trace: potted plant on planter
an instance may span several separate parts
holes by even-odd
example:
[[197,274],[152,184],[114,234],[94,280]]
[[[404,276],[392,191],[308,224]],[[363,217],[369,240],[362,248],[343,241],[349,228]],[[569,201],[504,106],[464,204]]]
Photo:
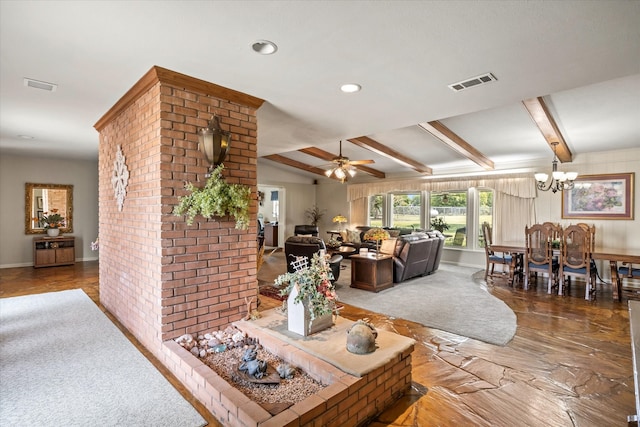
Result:
[[305,260],[300,260],[295,272],[282,274],[275,279],[274,285],[281,289],[280,294],[288,297],[282,304],[288,315],[289,330],[306,336],[331,326],[333,322],[332,315],[335,309],[337,297],[334,284],[332,284],[333,275],[324,255],[318,252],[314,254],[311,260],[305,259],[308,265],[304,265]]
[[174,207],[173,213],[178,216],[187,215],[187,224],[192,225],[195,215],[201,215],[208,218],[216,216],[220,217],[227,216],[234,216],[236,223],[234,228],[247,230],[250,221],[249,216],[250,199],[251,190],[249,186],[238,184],[230,184],[225,181],[222,175],[224,165],[220,163],[212,172],[203,188],[197,188],[191,183],[186,183],[185,188],[191,193],[179,198],[179,204]]

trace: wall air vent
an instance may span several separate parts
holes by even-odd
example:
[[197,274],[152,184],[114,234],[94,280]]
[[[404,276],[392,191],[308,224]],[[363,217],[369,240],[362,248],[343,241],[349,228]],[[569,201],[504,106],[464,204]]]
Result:
[[462,81],[448,85],[448,87],[457,92],[473,87],[489,83],[493,81],[497,81],[497,79],[494,75],[490,73],[485,74],[481,75]]
[[47,91],[54,92],[57,90],[57,84],[54,84],[36,80],[28,78],[24,78],[24,86],[30,87]]

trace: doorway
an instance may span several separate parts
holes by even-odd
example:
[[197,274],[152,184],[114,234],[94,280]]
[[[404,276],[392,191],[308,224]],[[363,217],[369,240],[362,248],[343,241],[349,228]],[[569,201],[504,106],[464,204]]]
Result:
[[286,194],[284,186],[262,185],[258,184],[258,190],[260,193],[260,202],[258,208],[258,219],[264,228],[265,238],[265,246],[267,250],[275,248],[280,248],[284,246],[286,222],[285,214],[286,210]]

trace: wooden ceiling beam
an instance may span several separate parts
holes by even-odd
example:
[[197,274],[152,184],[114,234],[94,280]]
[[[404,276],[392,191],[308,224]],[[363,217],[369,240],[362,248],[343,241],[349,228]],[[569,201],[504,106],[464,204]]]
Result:
[[[338,156],[336,155],[316,147],[306,147],[308,148],[299,149],[298,151],[303,153],[309,155],[331,162],[332,160]],[[386,177],[385,173],[367,166],[361,165],[352,165],[356,168],[375,177],[382,179]]]
[[563,163],[572,161],[572,154],[545,102],[542,97],[538,97],[521,101],[529,113],[534,122],[539,129],[553,152],[553,143],[557,142],[558,144],[555,151],[558,158]]
[[474,147],[437,120],[426,123],[419,123],[418,126],[444,143],[450,148],[487,170],[491,170],[495,169],[493,161],[488,158]]
[[421,174],[430,175],[433,173],[431,168],[408,157],[392,149],[385,146],[379,142],[365,136],[356,138],[348,139],[349,142],[390,159],[405,166],[415,170]]
[[[325,170],[291,159],[277,154],[269,155],[261,157],[266,159],[282,164],[289,166],[308,172],[326,177]],[[333,177],[332,177],[332,179],[338,179]]]

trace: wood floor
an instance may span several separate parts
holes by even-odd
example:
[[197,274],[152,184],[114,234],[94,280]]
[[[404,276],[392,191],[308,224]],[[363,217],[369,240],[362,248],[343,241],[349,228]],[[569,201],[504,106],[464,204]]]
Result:
[[[611,286],[598,286],[597,300],[593,302],[583,300],[584,284],[573,283],[570,297],[547,296],[542,284],[529,291],[510,288],[504,283],[488,284],[489,291],[510,306],[517,315],[518,328],[514,339],[503,348],[348,306],[340,314],[354,320],[366,317],[379,329],[386,329],[414,338],[417,342],[413,356],[413,387],[411,392],[372,422],[370,426],[626,426],[626,416],[635,413],[633,378],[627,302],[614,303],[611,298]],[[0,298],[77,288],[82,288],[99,306],[98,275],[98,262],[85,262],[73,266],[36,269],[30,267],[0,269]],[[213,426],[220,425],[131,335],[123,331]],[[261,296],[261,310],[277,306],[280,302]],[[269,263],[274,261],[267,257],[264,268],[274,268]]]

